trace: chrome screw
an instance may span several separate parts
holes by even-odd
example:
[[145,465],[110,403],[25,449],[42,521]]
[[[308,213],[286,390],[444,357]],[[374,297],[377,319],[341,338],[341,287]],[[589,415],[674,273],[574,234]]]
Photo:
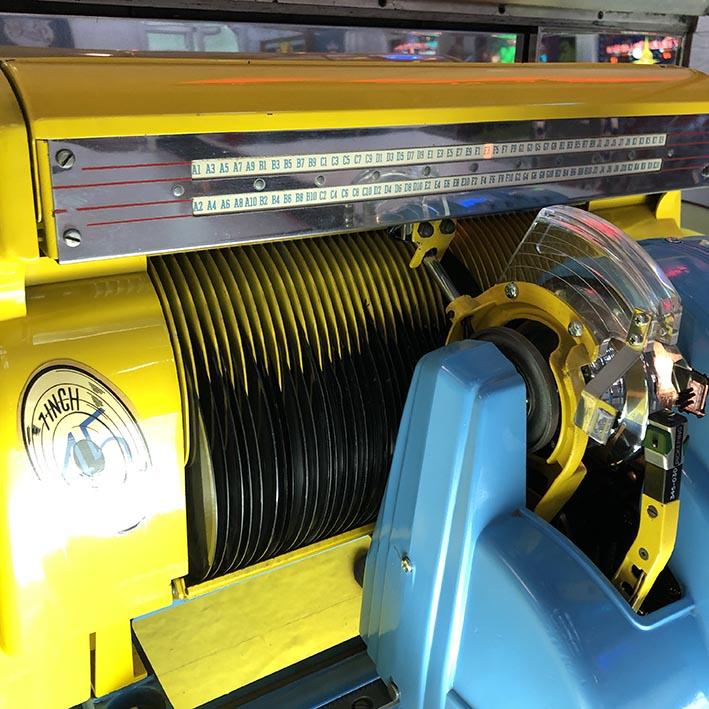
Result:
[[173,196],[178,197],[178,198],[183,196],[185,191],[184,186],[180,185],[181,184],[177,184],[172,187],[172,192]]
[[62,237],[65,244],[70,248],[74,248],[80,245],[82,237],[79,231],[75,228],[71,228],[64,231]]
[[709,164],[708,164],[704,166],[701,172],[702,177],[707,178],[709,178]]
[[430,176],[431,172],[431,170],[430,166],[424,166],[422,170],[422,173],[424,177],[426,177]]
[[516,299],[518,296],[518,287],[515,282],[510,282],[505,285],[504,293],[508,299]]
[[413,564],[410,559],[406,554],[401,557],[401,567],[404,573],[411,573],[413,570]]
[[572,320],[569,324],[567,329],[570,335],[574,337],[580,337],[583,333],[583,327],[582,323],[576,320]]
[[656,507],[652,505],[648,505],[647,512],[650,518],[656,518],[658,515],[658,511]]
[[640,548],[638,553],[639,553],[640,558],[645,561],[649,559],[649,555],[648,551],[644,548]]
[[67,149],[61,149],[56,152],[55,158],[56,164],[62,169],[67,170],[72,168],[75,163],[75,155],[71,150]]
[[254,180],[253,186],[256,191],[260,191],[264,190],[266,185],[265,180],[261,178],[258,178]]
[[318,175],[315,179],[314,183],[316,187],[322,187],[325,183],[325,177],[322,175]]
[[638,313],[634,318],[635,325],[640,326],[644,326],[648,324],[650,320],[649,316],[644,313]]

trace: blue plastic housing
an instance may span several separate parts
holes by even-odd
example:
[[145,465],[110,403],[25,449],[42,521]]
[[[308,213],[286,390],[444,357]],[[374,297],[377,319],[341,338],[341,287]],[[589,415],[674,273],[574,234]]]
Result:
[[[398,437],[392,469],[367,562],[361,632],[381,676],[398,686],[402,708],[435,707],[560,707],[694,707],[709,704],[709,422],[690,420],[677,544],[670,565],[685,591],[682,600],[646,616],[637,616],[598,569],[560,533],[525,508],[525,393],[522,381],[510,363],[489,343],[466,341],[435,351],[422,359],[414,375]],[[696,369],[709,372],[709,247],[697,238],[676,243],[659,240],[643,244],[678,288],[684,308],[679,347]]]

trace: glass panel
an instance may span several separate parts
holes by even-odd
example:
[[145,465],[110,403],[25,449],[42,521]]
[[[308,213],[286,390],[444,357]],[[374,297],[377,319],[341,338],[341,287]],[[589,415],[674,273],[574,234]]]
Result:
[[567,33],[551,30],[541,30],[537,47],[537,62],[594,62],[617,63],[670,64],[680,64],[683,44],[683,37],[675,35],[632,33],[602,34],[588,33]]
[[285,54],[312,53],[334,55],[376,56],[398,61],[448,59],[456,61],[509,63],[515,60],[518,35],[507,33],[399,29],[368,27],[348,27],[195,21],[129,19],[119,18],[33,15],[19,15],[0,13],[0,44],[28,47],[58,47],[97,51],[110,50],[242,53],[247,54],[272,53]]
[[591,330],[599,343],[611,338],[625,342],[631,327],[631,320],[638,308],[652,318],[648,338],[671,345],[676,343],[682,310],[678,294],[662,270],[635,241],[619,228],[594,214],[569,206],[552,206],[541,210],[511,259],[499,282],[519,281],[533,283],[549,290],[573,308]]

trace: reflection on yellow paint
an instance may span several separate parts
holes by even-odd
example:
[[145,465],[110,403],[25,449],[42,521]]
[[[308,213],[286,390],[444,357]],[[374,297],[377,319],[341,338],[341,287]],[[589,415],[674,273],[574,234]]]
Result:
[[[93,686],[97,693],[111,692],[134,678],[130,624],[133,617],[171,604],[171,580],[187,572],[181,412],[179,391],[172,350],[159,302],[145,272],[34,286],[27,290],[27,318],[0,322],[0,337],[4,350],[0,379],[0,408],[11,416],[8,424],[0,427],[0,666],[0,706],[67,707],[88,699]],[[141,449],[150,453],[135,469],[134,485],[123,488],[123,475],[111,475],[110,494],[99,486],[101,471],[86,458],[67,456],[69,435],[82,438],[81,424],[88,426],[85,441],[97,440],[116,461],[120,437],[139,436],[142,444],[129,446],[133,456]],[[104,408],[113,400],[112,426],[78,416],[69,428],[68,386],[78,386],[79,379],[87,384],[80,406]],[[51,419],[46,436],[40,442],[43,415]],[[28,431],[19,425],[25,399]],[[126,426],[120,425],[115,415],[122,406]],[[96,652],[91,659],[90,638],[95,636]],[[105,438],[112,429],[119,431],[114,441]],[[115,395],[109,398],[103,382]],[[36,392],[28,381],[38,382]]]

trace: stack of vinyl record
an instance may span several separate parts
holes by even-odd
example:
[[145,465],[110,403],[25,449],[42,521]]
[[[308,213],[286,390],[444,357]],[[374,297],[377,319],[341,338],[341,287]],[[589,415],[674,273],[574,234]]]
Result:
[[382,496],[403,406],[415,364],[423,354],[444,344],[446,329],[442,297],[424,269],[410,269],[411,246],[394,240],[382,231],[155,257],[150,260],[150,271],[170,328],[185,394],[189,439],[187,482],[190,583],[213,578],[374,521]]
[[450,254],[459,260],[467,270],[477,287],[478,292],[484,291],[497,283],[535,218],[537,214],[536,210],[485,216],[462,220],[457,225],[456,237],[451,243]]

